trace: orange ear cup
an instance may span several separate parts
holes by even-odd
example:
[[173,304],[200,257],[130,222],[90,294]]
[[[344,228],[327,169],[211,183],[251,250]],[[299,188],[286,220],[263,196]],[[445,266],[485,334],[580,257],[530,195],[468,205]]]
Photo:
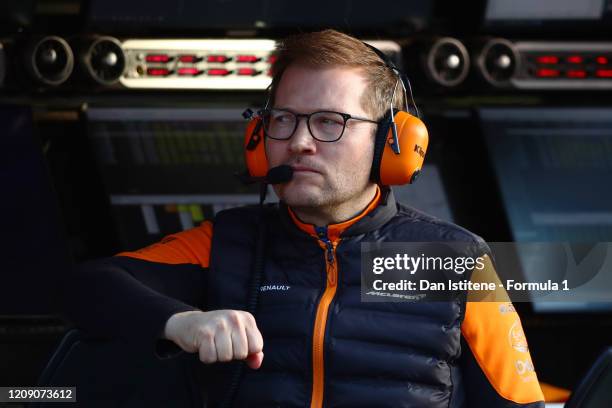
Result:
[[400,154],[396,154],[390,146],[394,143],[392,130],[390,128],[386,137],[386,143],[382,155],[380,166],[380,182],[384,185],[402,185],[412,183],[418,175],[422,167],[428,145],[428,133],[425,124],[418,118],[404,111],[399,111],[394,115],[400,147]]
[[245,132],[244,145],[245,160],[249,174],[253,177],[265,177],[267,174],[269,166],[265,151],[264,134],[262,123],[260,117],[254,117],[248,124]]

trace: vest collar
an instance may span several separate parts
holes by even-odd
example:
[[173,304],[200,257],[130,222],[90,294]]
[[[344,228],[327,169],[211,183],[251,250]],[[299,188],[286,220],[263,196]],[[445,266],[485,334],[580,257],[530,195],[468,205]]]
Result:
[[[377,191],[375,197],[366,208],[354,217],[341,223],[327,225],[327,237],[333,241],[343,238],[362,234],[379,228],[386,223],[397,213],[397,209],[395,199],[392,190],[386,186],[382,189],[377,186]],[[284,224],[292,230],[307,234],[316,238],[320,238],[320,229],[311,224],[302,222],[295,214],[282,200],[279,205],[282,219]]]

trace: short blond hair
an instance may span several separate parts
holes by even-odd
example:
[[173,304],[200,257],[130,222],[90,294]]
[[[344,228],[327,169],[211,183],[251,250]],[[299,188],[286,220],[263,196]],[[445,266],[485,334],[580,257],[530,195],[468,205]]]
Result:
[[351,36],[331,29],[322,31],[297,34],[288,37],[278,43],[275,53],[276,59],[272,66],[272,81],[270,101],[273,105],[275,93],[285,70],[292,64],[299,64],[316,68],[344,67],[361,69],[367,81],[367,86],[362,96],[361,105],[375,120],[380,120],[389,109],[395,86],[397,86],[393,105],[395,109],[404,107],[404,96],[397,76],[373,50],[361,41]]

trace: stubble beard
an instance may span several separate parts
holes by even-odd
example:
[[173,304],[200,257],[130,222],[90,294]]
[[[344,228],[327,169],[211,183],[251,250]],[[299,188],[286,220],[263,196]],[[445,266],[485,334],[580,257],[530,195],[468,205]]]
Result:
[[[326,180],[325,184],[318,188],[318,192],[314,194],[304,191],[300,193],[294,191],[290,194],[286,194],[286,186],[281,188],[277,193],[286,204],[293,209],[299,212],[312,214],[321,213],[333,214],[342,210],[345,205],[355,200],[359,200],[369,186],[367,177],[359,182],[349,176],[343,180],[338,179],[331,182]],[[349,189],[343,189],[348,184],[356,187]]]

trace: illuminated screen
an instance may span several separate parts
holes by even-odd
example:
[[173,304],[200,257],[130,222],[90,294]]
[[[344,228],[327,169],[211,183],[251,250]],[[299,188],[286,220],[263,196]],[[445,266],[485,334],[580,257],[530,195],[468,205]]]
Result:
[[156,241],[165,235],[194,227],[205,220],[210,219],[221,209],[258,202],[257,188],[253,186],[243,186],[233,174],[244,169],[242,147],[245,124],[239,109],[93,108],[87,112],[89,135],[97,162],[108,194],[122,248],[139,248]]
[[481,109],[480,114],[487,142],[498,178],[515,241],[560,241],[593,242],[612,241],[612,143],[612,109],[540,109]]
[[[612,242],[612,108],[518,108],[514,109],[481,109],[479,113],[488,148],[497,177],[514,240],[521,242],[568,242],[576,248],[570,256],[578,267],[583,259],[597,255],[597,243]],[[567,310],[591,310],[601,307],[609,308],[610,304],[598,305],[597,300],[609,300],[612,296],[608,289],[602,292],[602,288],[612,288],[612,254],[602,254],[603,273],[580,290],[591,290],[593,303],[563,303],[549,302],[533,305],[536,310],[558,311]],[[537,280],[537,268],[529,269],[528,256],[523,256],[522,262],[526,274]]]
[[488,21],[495,20],[596,20],[602,16],[604,5],[604,0],[494,0],[488,0],[484,19]]

